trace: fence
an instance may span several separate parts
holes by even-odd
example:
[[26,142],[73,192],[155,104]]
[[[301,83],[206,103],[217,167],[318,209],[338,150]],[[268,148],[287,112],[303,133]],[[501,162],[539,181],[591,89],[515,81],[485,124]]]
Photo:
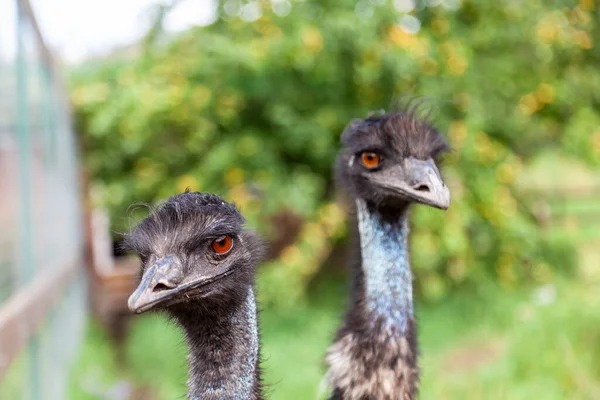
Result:
[[64,88],[37,26],[28,0],[9,0],[0,2],[0,399],[64,400],[67,396],[66,392],[69,366],[83,334],[87,296],[84,275],[84,235],[76,143]]

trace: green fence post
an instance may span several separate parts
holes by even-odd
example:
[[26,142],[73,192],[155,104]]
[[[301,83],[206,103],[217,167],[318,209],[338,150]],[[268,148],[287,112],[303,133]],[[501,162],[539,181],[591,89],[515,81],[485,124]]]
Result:
[[[17,0],[17,60],[16,64],[17,84],[17,126],[19,149],[20,218],[20,267],[19,282],[22,287],[31,281],[35,275],[34,254],[34,247],[32,241],[32,225],[31,178],[31,145],[30,128],[28,118],[28,94],[27,57],[24,39],[30,23],[21,3]],[[41,394],[39,370],[39,346],[38,339],[34,335],[28,348],[28,357],[30,376],[30,399],[35,400],[42,400]]]

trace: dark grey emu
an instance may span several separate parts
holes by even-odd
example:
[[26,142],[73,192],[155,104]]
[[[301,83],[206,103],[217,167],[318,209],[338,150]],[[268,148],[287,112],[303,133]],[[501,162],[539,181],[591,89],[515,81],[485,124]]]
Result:
[[409,262],[408,238],[409,232],[408,211],[411,203],[417,202],[445,210],[451,205],[449,191],[443,182],[435,162],[438,156],[449,149],[447,142],[426,120],[418,117],[414,108],[403,111],[352,121],[343,133],[341,139],[343,147],[338,156],[336,168],[336,178],[339,187],[345,190],[355,204],[360,245],[353,268],[353,281],[349,306],[344,320],[326,357],[328,368],[327,379],[332,391],[331,400],[411,400],[416,398],[418,381],[417,346],[412,294],[412,277]]
[[229,399],[253,400],[262,398],[259,359],[259,339],[256,304],[253,287],[256,266],[263,254],[263,245],[254,233],[243,229],[244,220],[236,208],[215,195],[187,192],[172,197],[135,227],[125,240],[125,247],[136,252],[141,260],[141,279],[138,287],[128,300],[129,307],[133,312],[140,313],[150,310],[164,310],[183,328],[189,349],[188,399],[206,400]]

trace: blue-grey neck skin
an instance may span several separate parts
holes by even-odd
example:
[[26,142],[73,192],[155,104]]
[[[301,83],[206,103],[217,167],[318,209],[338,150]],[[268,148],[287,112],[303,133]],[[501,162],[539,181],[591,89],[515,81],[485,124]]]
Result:
[[370,315],[374,318],[382,318],[386,322],[399,328],[402,333],[406,333],[409,319],[413,319],[412,280],[408,249],[408,211],[397,217],[397,221],[389,221],[383,218],[375,208],[371,209],[364,200],[356,198],[362,261],[362,269],[364,276],[365,303]]
[[207,320],[201,325],[195,326],[184,326],[187,340],[190,348],[189,363],[190,367],[188,385],[188,398],[194,400],[232,399],[247,400],[253,400],[260,398],[259,365],[259,343],[256,302],[252,287],[250,287],[245,301],[239,306],[232,309],[227,315],[223,315],[217,320]]

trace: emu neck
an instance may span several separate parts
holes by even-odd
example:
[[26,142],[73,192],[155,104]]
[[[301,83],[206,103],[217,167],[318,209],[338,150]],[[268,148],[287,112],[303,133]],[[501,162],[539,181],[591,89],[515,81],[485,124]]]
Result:
[[370,205],[361,199],[357,199],[358,229],[360,238],[364,295],[365,305],[371,318],[381,320],[400,329],[402,333],[406,334],[409,322],[413,317],[412,282],[408,250],[408,214],[407,206],[398,213],[390,213]]
[[413,314],[412,283],[407,244],[408,234],[408,205],[392,208],[377,208],[357,198],[358,227],[361,251],[359,263],[355,265],[351,302],[343,324],[338,331],[334,344],[329,348],[326,360],[329,367],[327,379],[332,389],[331,400],[362,400],[367,399],[416,400],[418,379],[416,331]]
[[187,307],[174,313],[175,317],[183,328],[190,351],[189,358],[188,398],[192,400],[234,399],[247,400],[260,399],[259,343],[256,304],[253,290],[250,286],[244,299],[215,305],[211,307],[200,305],[196,307]]

